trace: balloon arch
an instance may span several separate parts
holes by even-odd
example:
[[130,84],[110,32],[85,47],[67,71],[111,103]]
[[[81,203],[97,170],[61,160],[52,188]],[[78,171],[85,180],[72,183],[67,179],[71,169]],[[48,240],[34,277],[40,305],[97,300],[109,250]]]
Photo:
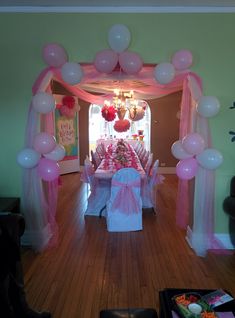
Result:
[[[108,34],[108,41],[110,48],[97,53],[94,59],[94,63],[84,64],[69,62],[67,53],[63,47],[56,43],[52,43],[45,45],[42,51],[42,57],[47,66],[39,75],[32,88],[33,95],[29,108],[25,139],[25,147],[18,153],[17,160],[19,165],[23,167],[22,208],[26,220],[28,240],[34,249],[40,251],[57,242],[57,225],[55,219],[57,203],[59,168],[58,162],[64,157],[65,152],[63,146],[57,144],[54,135],[54,124],[53,113],[56,106],[50,87],[51,80],[55,80],[59,82],[74,95],[85,101],[98,104],[104,103],[108,96],[104,94],[98,96],[88,92],[84,88],[91,81],[113,77],[122,71],[122,78],[134,77],[148,85],[135,89],[137,94],[144,99],[151,99],[178,91],[183,90],[181,106],[179,139],[172,146],[171,152],[179,161],[176,167],[176,173],[179,178],[176,219],[179,227],[186,229],[188,224],[189,204],[189,180],[195,177],[195,185],[193,205],[193,225],[191,230],[188,226],[188,237],[191,246],[199,256],[205,256],[208,249],[221,248],[220,243],[215,240],[214,233],[214,170],[219,167],[223,160],[221,153],[212,147],[208,122],[208,118],[216,115],[219,111],[220,106],[217,98],[213,96],[203,96],[202,87],[202,82],[199,76],[190,70],[193,60],[192,53],[188,50],[180,50],[173,54],[171,61],[153,65],[143,64],[142,58],[138,54],[128,50],[131,37],[129,30],[125,25],[117,24],[111,27]],[[67,100],[67,107],[71,110],[73,105]]]

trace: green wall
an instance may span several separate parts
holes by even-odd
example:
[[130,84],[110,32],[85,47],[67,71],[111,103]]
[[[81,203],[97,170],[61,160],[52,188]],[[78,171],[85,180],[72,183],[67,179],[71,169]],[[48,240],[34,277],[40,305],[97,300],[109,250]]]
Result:
[[70,61],[91,62],[97,51],[108,48],[107,36],[109,28],[114,24],[118,23],[125,24],[131,32],[132,38],[129,49],[138,52],[142,57],[145,63],[155,63],[169,61],[171,56],[175,51],[185,48],[192,51],[194,58],[193,70],[203,79],[204,95],[210,95],[217,96],[221,103],[221,113],[210,120],[210,125],[212,134],[213,146],[222,152],[224,157],[223,165],[216,171],[216,232],[228,233],[228,219],[222,209],[223,199],[228,195],[230,179],[235,174],[234,153],[235,143],[231,143],[228,131],[235,130],[235,110],[229,109],[234,100],[235,74],[235,14],[165,14],[62,14],[23,14],[1,13],[0,18],[0,47],[1,65],[0,82],[1,100],[0,127],[1,145],[0,168],[0,196],[19,196],[21,192],[21,169],[16,162],[17,152],[23,148],[24,142],[24,134],[29,104],[31,97],[31,87],[38,74],[45,66],[41,57],[41,49],[46,43],[57,42],[63,45],[68,52]]

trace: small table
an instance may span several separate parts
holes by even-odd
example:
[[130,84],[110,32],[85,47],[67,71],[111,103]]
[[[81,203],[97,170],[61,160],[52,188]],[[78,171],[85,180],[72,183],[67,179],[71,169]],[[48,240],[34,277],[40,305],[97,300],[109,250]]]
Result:
[[[172,318],[173,302],[171,301],[172,297],[176,296],[176,295],[184,293],[193,292],[197,293],[202,296],[212,292],[216,290],[198,289],[182,289],[168,288],[159,292],[159,318]],[[228,302],[215,308],[215,311],[220,312],[234,312],[235,310],[235,300]]]
[[0,212],[7,212],[16,213],[20,213],[20,198],[16,197],[0,197]]

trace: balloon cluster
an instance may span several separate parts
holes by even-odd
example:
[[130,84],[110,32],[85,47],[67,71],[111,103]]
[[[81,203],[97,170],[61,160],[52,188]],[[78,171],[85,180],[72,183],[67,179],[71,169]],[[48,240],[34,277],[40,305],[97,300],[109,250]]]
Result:
[[[176,172],[177,176],[181,179],[188,180],[192,179],[196,174],[199,166],[206,169],[213,170],[217,169],[221,165],[223,161],[223,157],[221,153],[217,150],[213,148],[206,148],[205,141],[201,135],[197,133],[190,133],[180,140],[175,141],[171,148],[171,152],[175,158],[180,160],[176,167]],[[219,111],[220,106],[219,102],[217,98],[212,96],[203,96],[197,101],[196,109],[199,115],[205,117],[211,117],[216,115]]]
[[178,51],[174,53],[171,59],[171,63],[166,62],[160,63],[154,67],[154,77],[158,83],[162,84],[164,85],[169,83],[174,79],[176,72],[179,72],[187,70],[192,65],[193,59],[192,53],[188,50],[183,49]]
[[68,57],[67,53],[64,48],[60,45],[56,43],[49,43],[43,47],[42,54],[43,59],[46,64],[51,67],[58,68],[60,69],[62,79],[67,83],[71,85],[73,85],[77,84],[81,81],[83,76],[83,72],[81,67],[79,63],[72,62],[68,62]]
[[131,37],[130,31],[125,25],[119,24],[114,24],[110,29],[108,35],[108,42],[111,49],[105,49],[97,53],[94,60],[94,65],[97,71],[103,73],[109,74],[119,65],[123,72],[129,75],[133,75],[138,73],[142,69],[143,63],[142,59],[137,53],[129,51],[127,49],[130,43]]
[[[30,147],[25,148],[20,151],[17,156],[17,161],[20,166],[24,168],[31,169],[37,167],[38,176],[45,181],[51,181],[59,177],[59,166],[57,162],[63,159],[65,154],[65,148],[61,145],[56,143],[55,137],[48,133],[44,132],[40,132],[34,136],[32,148]],[[55,101],[52,95],[45,92],[40,92],[33,96],[32,101],[32,108],[35,112],[43,114],[47,114],[55,109]]]

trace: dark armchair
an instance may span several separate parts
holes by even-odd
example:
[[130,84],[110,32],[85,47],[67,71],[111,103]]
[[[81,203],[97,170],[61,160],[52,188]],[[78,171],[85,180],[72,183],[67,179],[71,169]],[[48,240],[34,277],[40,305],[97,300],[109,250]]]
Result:
[[223,203],[223,208],[225,212],[225,213],[229,215],[229,228],[230,238],[233,245],[234,247],[235,245],[235,176],[233,177],[232,178],[230,184],[230,195],[227,197],[225,199]]
[[51,314],[47,312],[38,312],[31,309],[27,303],[24,288],[24,283],[21,259],[20,238],[23,234],[25,229],[25,222],[22,215],[13,213],[4,213],[0,212],[0,256],[1,260],[0,265],[0,317],[9,318],[50,318]]

